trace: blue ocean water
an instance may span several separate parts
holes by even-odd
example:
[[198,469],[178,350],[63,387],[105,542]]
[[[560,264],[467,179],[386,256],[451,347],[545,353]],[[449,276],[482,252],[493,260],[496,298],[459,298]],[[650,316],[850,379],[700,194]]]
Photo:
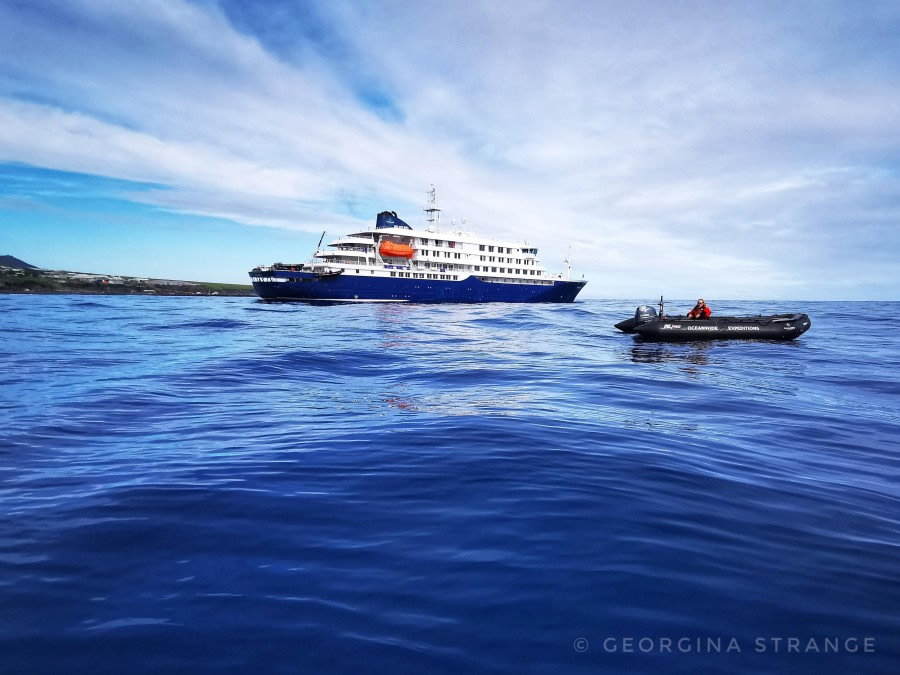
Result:
[[588,300],[569,305],[268,305],[250,298],[5,295],[0,307],[0,673],[596,673],[897,672],[900,662],[900,385],[896,303],[712,303],[716,314],[806,311],[813,327],[796,342],[642,343],[611,328],[641,302]]

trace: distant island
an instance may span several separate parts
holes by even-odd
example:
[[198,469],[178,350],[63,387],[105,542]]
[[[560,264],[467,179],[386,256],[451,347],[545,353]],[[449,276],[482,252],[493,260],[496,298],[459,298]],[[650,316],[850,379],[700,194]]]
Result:
[[10,255],[2,255],[0,259],[0,293],[40,293],[124,295],[163,295],[192,296],[196,295],[239,296],[255,296],[252,286],[248,285],[145,278],[43,269],[30,264]]
[[24,262],[17,258],[9,255],[0,256],[0,267],[5,267],[15,269],[38,269],[37,267]]

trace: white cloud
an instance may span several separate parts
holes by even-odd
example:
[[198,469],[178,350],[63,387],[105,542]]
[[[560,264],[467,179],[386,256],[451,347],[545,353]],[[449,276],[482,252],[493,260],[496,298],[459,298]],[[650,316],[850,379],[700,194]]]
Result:
[[[843,8],[841,4],[676,5],[667,3],[332,3],[314,6],[333,37],[319,44],[300,34],[294,47],[279,33],[280,50],[267,49],[266,26],[238,31],[215,5],[172,0],[152,2],[70,2],[31,9],[0,7],[9,38],[0,42],[0,159],[166,185],[135,197],[171,209],[230,218],[243,223],[320,231],[322,223],[351,226],[354,215],[369,220],[377,208],[394,208],[413,223],[427,184],[437,184],[448,219],[467,217],[473,230],[529,240],[542,248],[547,265],[559,268],[572,241],[576,268],[592,279],[588,292],[604,297],[663,292],[672,295],[852,297],[855,283],[852,266],[872,263],[843,233],[852,225],[882,239],[875,275],[895,275],[898,246],[896,192],[898,73],[893,66],[898,36],[883,28],[898,16],[889,6]],[[379,95],[400,114],[387,116],[365,106],[361,88]],[[846,280],[826,287],[821,270]]]

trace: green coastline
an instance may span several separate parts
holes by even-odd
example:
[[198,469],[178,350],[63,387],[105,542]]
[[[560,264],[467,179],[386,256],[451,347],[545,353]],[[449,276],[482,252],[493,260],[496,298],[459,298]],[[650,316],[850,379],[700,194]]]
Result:
[[256,296],[251,285],[144,278],[40,269],[36,268],[26,269],[0,266],[0,293],[15,294],[53,294],[179,296]]

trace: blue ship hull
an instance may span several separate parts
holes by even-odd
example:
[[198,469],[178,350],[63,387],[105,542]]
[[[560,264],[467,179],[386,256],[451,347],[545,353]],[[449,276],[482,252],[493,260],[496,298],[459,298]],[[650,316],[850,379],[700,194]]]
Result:
[[259,297],[267,301],[388,301],[426,303],[482,303],[489,302],[532,303],[545,302],[560,303],[573,302],[587,282],[555,280],[550,284],[490,283],[471,277],[457,281],[377,277],[347,273],[324,277],[302,272],[279,271],[272,275],[286,281],[253,281],[253,287]]

